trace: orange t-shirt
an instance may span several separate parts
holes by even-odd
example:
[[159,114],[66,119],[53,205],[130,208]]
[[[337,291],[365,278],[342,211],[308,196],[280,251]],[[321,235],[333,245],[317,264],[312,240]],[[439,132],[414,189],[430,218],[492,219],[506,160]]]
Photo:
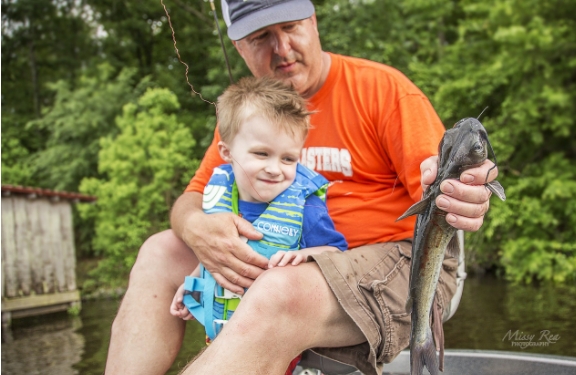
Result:
[[[311,118],[312,127],[301,155],[300,162],[321,174],[331,182],[327,197],[327,206],[337,229],[345,236],[350,248],[368,244],[401,240],[413,237],[414,216],[397,222],[397,218],[421,198],[420,173],[420,163],[426,158],[437,153],[438,145],[445,130],[430,102],[420,90],[400,72],[388,66],[362,59],[330,54],[331,66],[327,79],[322,87],[309,101],[309,110],[316,111]],[[185,191],[202,192],[212,173],[213,168],[223,163],[216,146],[220,138],[216,130],[213,142],[208,149],[200,167]]]

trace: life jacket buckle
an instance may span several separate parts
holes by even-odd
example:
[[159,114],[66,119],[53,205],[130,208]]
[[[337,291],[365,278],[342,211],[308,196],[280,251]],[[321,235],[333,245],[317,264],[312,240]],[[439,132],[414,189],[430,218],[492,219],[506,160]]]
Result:
[[216,298],[227,299],[241,299],[242,297],[243,296],[234,293],[224,288],[217,286],[215,289],[215,296]]

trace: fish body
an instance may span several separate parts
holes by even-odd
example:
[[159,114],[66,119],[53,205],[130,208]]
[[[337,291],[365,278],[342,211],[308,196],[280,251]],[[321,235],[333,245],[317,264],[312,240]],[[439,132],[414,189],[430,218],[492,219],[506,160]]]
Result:
[[[439,366],[430,320],[434,297],[445,254],[456,257],[459,252],[455,228],[446,222],[446,212],[437,207],[435,201],[440,192],[440,183],[446,179],[458,179],[463,171],[480,165],[487,159],[489,144],[486,131],[481,123],[473,118],[467,118],[460,121],[451,129],[447,130],[439,146],[438,173],[436,180],[426,191],[422,200],[408,209],[398,220],[413,215],[418,214],[414,232],[409,297],[407,304],[407,310],[411,311],[410,359],[411,367],[411,375],[421,375],[425,366],[432,375],[438,374]],[[504,190],[497,180],[485,185],[503,200],[505,199]]]

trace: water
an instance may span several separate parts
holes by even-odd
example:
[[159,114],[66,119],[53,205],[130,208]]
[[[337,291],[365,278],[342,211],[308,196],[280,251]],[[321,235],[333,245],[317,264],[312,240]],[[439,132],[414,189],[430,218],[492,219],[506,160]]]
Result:
[[[83,301],[81,314],[74,318],[64,312],[35,317],[14,320],[11,331],[12,341],[7,343],[2,340],[1,375],[99,375],[103,374],[109,342],[109,336],[111,325],[119,306],[120,302],[116,300]],[[189,322],[187,328],[183,347],[168,374],[176,375],[186,364],[204,345],[205,341],[202,326],[196,322]]]
[[[447,349],[471,349],[512,351],[533,354],[538,353],[576,357],[576,319],[572,318],[576,307],[576,287],[532,286],[512,286],[494,278],[467,279],[460,307],[455,316],[445,324],[445,341]],[[13,322],[11,342],[2,342],[2,374],[11,375],[27,374],[58,375],[78,374],[99,375],[103,373],[109,340],[110,327],[120,302],[113,300],[84,302],[80,317],[71,317],[64,313],[51,314],[39,317],[20,319]],[[202,327],[196,322],[189,322],[183,348],[168,374],[174,375],[205,345]]]
[[467,279],[461,303],[454,317],[444,325],[446,348],[461,349],[500,350],[570,356],[576,357],[576,320],[573,315],[576,308],[576,287],[561,287],[549,285],[539,287],[519,285],[514,286],[493,278]]

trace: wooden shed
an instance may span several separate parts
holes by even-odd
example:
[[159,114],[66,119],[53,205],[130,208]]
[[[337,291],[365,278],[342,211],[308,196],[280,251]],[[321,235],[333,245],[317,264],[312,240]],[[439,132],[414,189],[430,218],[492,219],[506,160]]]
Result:
[[2,284],[2,302],[1,306],[3,327],[9,326],[12,318],[16,318],[65,310],[74,306],[80,309],[80,296],[76,286],[76,262],[72,218],[72,204],[78,202],[93,202],[97,198],[81,194],[28,187],[3,185],[2,190],[1,206]]

